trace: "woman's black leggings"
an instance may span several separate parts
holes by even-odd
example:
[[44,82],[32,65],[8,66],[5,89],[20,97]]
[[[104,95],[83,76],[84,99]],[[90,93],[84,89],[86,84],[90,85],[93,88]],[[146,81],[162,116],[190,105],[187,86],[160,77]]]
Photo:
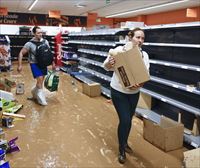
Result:
[[139,96],[139,92],[135,94],[128,94],[122,93],[112,88],[111,89],[111,93],[112,101],[116,110],[118,114],[119,119],[118,132],[119,147],[124,148],[126,144],[127,146],[128,139],[132,124],[132,120],[134,113],[135,115],[135,110],[138,102]]

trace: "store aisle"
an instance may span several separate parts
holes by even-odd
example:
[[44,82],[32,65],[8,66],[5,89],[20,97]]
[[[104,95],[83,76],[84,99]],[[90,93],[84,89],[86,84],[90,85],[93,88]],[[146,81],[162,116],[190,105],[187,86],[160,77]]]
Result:
[[27,97],[30,96],[30,89],[33,85],[34,81],[30,75],[30,70],[28,66],[24,66],[24,74],[21,76],[17,75],[16,71],[10,72],[11,76],[19,81],[25,81],[25,94],[17,96],[16,97],[20,104],[24,104],[24,108],[18,114],[26,114],[26,119],[20,120],[14,122],[14,127],[9,129],[4,129],[6,135],[6,139],[10,139],[18,136],[17,144],[18,144],[21,150],[20,152],[6,155],[12,168],[35,168],[39,167],[50,168],[96,168],[113,168],[117,167],[134,168],[156,168],[160,167],[164,168],[181,167],[181,163],[183,158],[183,154],[184,148],[176,151],[165,153],[152,145],[143,139],[142,134],[143,130],[142,121],[135,117],[134,120],[134,124],[129,141],[134,150],[133,156],[127,155],[127,162],[123,165],[119,165],[117,158],[118,151],[116,130],[117,124],[117,117],[113,106],[103,97],[91,98],[81,93],[81,87],[80,83],[77,83],[78,91],[73,89],[71,82],[72,78],[64,73],[60,72],[60,80],[59,91],[56,93],[51,93],[46,91],[48,103],[48,106],[44,107],[36,104],[32,101],[26,100]]

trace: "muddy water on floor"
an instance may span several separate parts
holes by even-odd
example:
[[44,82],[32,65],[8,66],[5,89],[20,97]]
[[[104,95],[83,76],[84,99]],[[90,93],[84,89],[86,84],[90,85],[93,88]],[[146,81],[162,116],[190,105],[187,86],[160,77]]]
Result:
[[8,129],[4,129],[6,133],[6,139],[9,139],[18,136],[17,144],[18,144],[21,150],[20,152],[7,155],[7,158],[10,162],[11,167],[27,168],[32,167],[57,168],[61,167],[66,168],[71,167],[76,168],[93,168],[97,167],[101,168],[116,167],[135,168],[160,167],[164,168],[181,167],[182,154],[184,149],[177,150],[174,152],[166,153],[153,146],[143,139],[142,134],[143,130],[142,121],[137,118],[134,118],[133,125],[129,141],[130,145],[134,148],[134,155],[131,156],[127,155],[127,161],[125,165],[119,165],[117,158],[118,151],[117,136],[117,123],[118,121],[116,113],[113,107],[104,97],[91,98],[81,93],[81,85],[77,82],[78,91],[73,89],[71,82],[72,78],[64,73],[60,73],[60,80],[59,91],[55,93],[45,92],[47,96],[48,106],[44,107],[26,99],[30,94],[30,88],[35,84],[30,73],[29,66],[24,66],[24,74],[18,77],[15,71],[10,74],[11,76],[19,81],[24,81],[26,90],[25,94],[16,96],[17,100],[24,105],[23,109],[18,113],[27,115],[25,120],[19,120],[14,122],[15,127]]

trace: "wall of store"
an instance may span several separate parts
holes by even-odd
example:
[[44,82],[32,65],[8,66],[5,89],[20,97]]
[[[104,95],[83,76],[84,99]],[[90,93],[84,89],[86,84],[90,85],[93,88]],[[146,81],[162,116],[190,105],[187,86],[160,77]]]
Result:
[[87,27],[89,28],[93,27],[97,25],[109,25],[111,28],[120,27],[120,22],[130,21],[134,21],[143,22],[147,25],[167,24],[174,23],[191,22],[200,21],[200,6],[196,7],[190,8],[196,11],[197,15],[196,17],[187,17],[187,8],[179,10],[166,12],[159,13],[146,15],[141,15],[136,17],[126,18],[116,18],[110,19],[112,18],[107,19],[105,18],[101,18],[101,22],[97,22],[98,18],[98,17],[97,13],[88,14]]
[[199,7],[191,8],[197,12],[197,17],[187,17],[187,9],[185,9],[174,11],[159,13],[155,14],[147,15],[145,19],[145,24],[147,25],[164,24],[174,23],[189,22],[200,21],[200,5]]

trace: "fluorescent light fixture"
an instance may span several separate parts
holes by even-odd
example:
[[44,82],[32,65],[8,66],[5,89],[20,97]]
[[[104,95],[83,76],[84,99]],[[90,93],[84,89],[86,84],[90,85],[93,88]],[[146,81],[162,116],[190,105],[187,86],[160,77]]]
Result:
[[75,6],[79,8],[83,8],[87,6],[86,5],[76,4]]
[[168,3],[157,5],[144,8],[137,9],[129,11],[119,13],[113,14],[106,16],[106,18],[109,18],[119,16],[130,14],[137,13],[137,12],[141,12],[153,9],[164,7],[168,6],[175,5],[189,1],[190,0],[181,0],[179,1]]
[[38,1],[39,0],[34,0],[34,1],[30,7],[28,9],[30,12],[32,9]]

